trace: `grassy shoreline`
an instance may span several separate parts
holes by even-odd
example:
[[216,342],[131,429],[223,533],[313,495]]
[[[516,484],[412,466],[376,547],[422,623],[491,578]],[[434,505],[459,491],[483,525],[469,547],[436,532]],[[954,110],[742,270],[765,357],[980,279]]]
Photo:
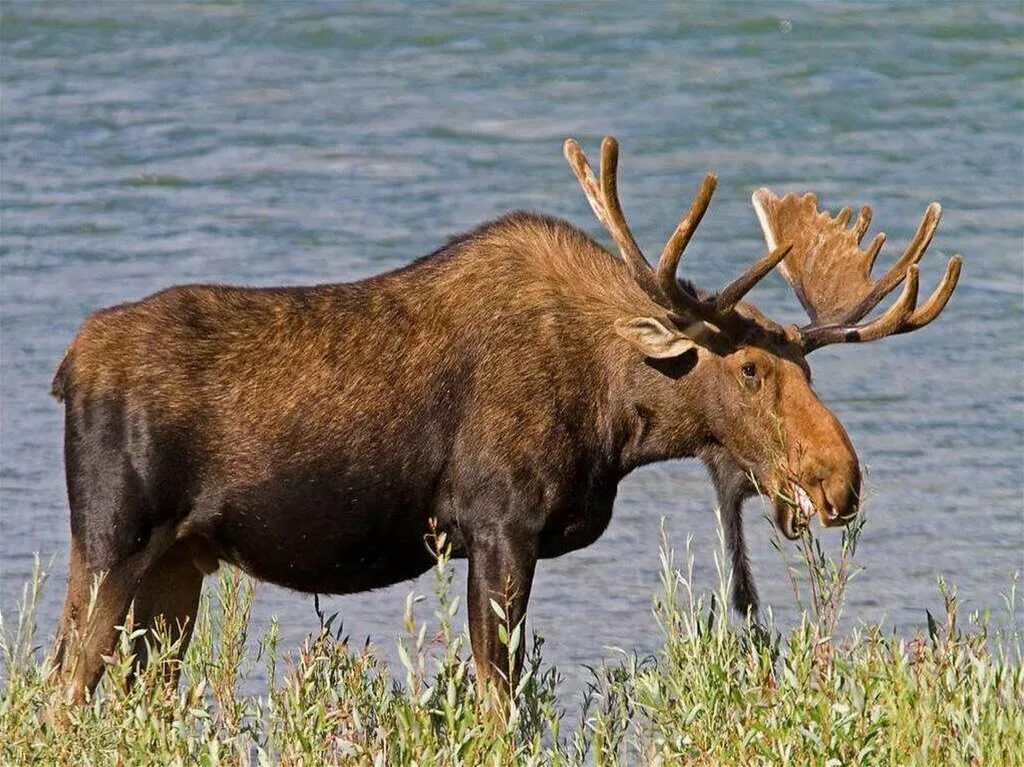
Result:
[[[624,655],[595,670],[580,711],[564,711],[557,697],[558,671],[543,664],[542,641],[534,637],[512,707],[502,712],[476,690],[467,635],[453,625],[461,612],[446,554],[437,556],[434,615],[420,617],[422,597],[409,594],[399,652],[402,668],[390,672],[369,647],[352,647],[335,627],[335,617],[321,616],[321,630],[292,651],[280,647],[276,622],[262,633],[256,658],[245,650],[253,583],[234,569],[222,568],[216,589],[206,591],[195,635],[181,666],[182,682],[176,689],[164,682],[173,650],[162,637],[151,637],[151,661],[131,686],[133,632],[125,628],[99,692],[87,707],[63,707],[59,686],[48,676],[33,617],[43,576],[29,582],[16,624],[2,616],[0,651],[3,678],[0,699],[0,760],[4,764],[177,765],[348,765],[803,764],[1024,765],[1024,646],[1016,630],[994,631],[984,613],[960,618],[955,592],[942,586],[946,614],[930,620],[927,634],[901,639],[875,625],[863,625],[844,637],[834,636],[848,583],[856,573],[853,561],[859,527],[846,532],[841,554],[834,561],[809,534],[798,547],[800,559],[787,563],[804,615],[797,625],[784,630],[743,624],[723,611],[729,578],[722,551],[715,554],[720,586],[714,594],[694,594],[690,548],[680,569],[664,537],[661,552],[661,588],[653,606],[664,636],[658,653],[645,659]],[[267,691],[259,696],[238,695],[239,682],[259,663],[266,667]],[[504,627],[501,637],[511,653],[524,640],[519,627]],[[1006,599],[1011,614],[1018,598],[1012,588]]]

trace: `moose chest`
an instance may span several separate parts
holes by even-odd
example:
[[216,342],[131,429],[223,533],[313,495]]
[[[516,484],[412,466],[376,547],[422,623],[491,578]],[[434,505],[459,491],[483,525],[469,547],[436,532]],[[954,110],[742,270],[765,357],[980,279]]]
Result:
[[617,488],[616,483],[603,482],[586,489],[552,510],[547,519],[541,533],[539,544],[539,555],[543,558],[553,558],[588,546],[597,541],[609,524]]

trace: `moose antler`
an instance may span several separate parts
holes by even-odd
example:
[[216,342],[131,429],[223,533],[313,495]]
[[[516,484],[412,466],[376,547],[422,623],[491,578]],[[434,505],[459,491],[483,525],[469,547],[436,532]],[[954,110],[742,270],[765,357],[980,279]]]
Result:
[[[934,235],[942,213],[938,202],[929,205],[913,238],[904,252],[883,276],[876,280],[871,280],[871,270],[885,240],[885,234],[878,233],[865,251],[859,247],[871,221],[871,208],[863,207],[852,227],[846,228],[852,212],[846,207],[834,217],[818,210],[816,196],[810,193],[800,196],[789,194],[781,198],[762,187],[753,194],[752,201],[769,248],[782,239],[793,244],[793,250],[782,262],[781,271],[810,317],[812,323],[798,329],[800,340],[806,352],[834,343],[872,341],[886,336],[913,331],[931,322],[945,307],[957,284],[962,264],[961,255],[952,256],[940,285],[922,307],[917,308],[918,265]],[[876,319],[861,325],[856,324],[902,282],[905,286],[896,302]]]
[[746,293],[787,255],[791,246],[777,247],[756,262],[716,296],[705,300],[698,299],[680,286],[676,274],[679,262],[685,249],[708,207],[718,179],[712,172],[706,175],[690,207],[663,248],[657,267],[652,268],[637,244],[628,226],[618,198],[617,185],[618,141],[613,137],[604,137],[601,146],[600,179],[596,178],[579,143],[571,138],[564,143],[564,155],[572,168],[596,216],[611,235],[636,282],[657,303],[672,311],[687,311],[702,319],[713,321],[730,311]]

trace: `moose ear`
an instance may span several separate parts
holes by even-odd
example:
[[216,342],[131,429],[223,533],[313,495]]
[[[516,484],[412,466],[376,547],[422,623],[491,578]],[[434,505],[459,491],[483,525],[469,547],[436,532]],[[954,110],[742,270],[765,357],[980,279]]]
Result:
[[647,357],[661,359],[677,357],[699,346],[696,342],[678,330],[668,327],[659,320],[652,317],[638,317],[630,319],[620,319],[615,322],[615,328],[618,335],[630,342]]

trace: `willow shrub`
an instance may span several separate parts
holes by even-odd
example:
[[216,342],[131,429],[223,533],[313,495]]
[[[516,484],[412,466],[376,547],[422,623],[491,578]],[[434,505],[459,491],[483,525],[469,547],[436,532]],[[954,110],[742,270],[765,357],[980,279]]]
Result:
[[[904,641],[874,625],[861,625],[845,637],[835,634],[860,530],[846,532],[839,558],[829,557],[810,534],[798,545],[799,560],[787,563],[804,617],[788,630],[736,621],[725,608],[729,577],[719,543],[719,589],[713,594],[694,594],[690,542],[681,572],[663,535],[660,589],[653,606],[663,633],[663,645],[655,657],[620,657],[595,669],[580,711],[568,716],[557,700],[558,671],[542,664],[542,641],[535,636],[528,650],[524,676],[501,697],[477,691],[466,632],[462,628],[443,533],[428,539],[437,553],[435,607],[431,620],[422,619],[423,597],[412,595],[406,600],[398,668],[389,671],[369,646],[352,646],[331,617],[320,615],[320,630],[295,650],[281,650],[276,623],[260,636],[255,658],[246,648],[253,584],[236,570],[223,568],[215,594],[205,596],[192,643],[180,666],[181,684],[167,684],[175,649],[166,636],[125,627],[97,694],[85,707],[68,707],[37,643],[34,613],[44,579],[40,573],[27,585],[15,625],[0,621],[3,691],[0,700],[0,762],[5,764],[148,765],[364,765],[787,764],[1024,765],[1024,665],[1013,611],[1017,598],[1013,588],[1005,598],[1011,615],[1003,632],[991,631],[987,615],[973,614],[962,627],[955,592],[942,586],[946,615],[928,619],[928,631]],[[256,697],[239,694],[239,687],[258,662],[265,666],[266,693]],[[500,638],[511,655],[524,640],[521,626],[501,626]],[[141,635],[150,646],[150,663],[136,672],[131,647]],[[501,619],[505,608],[496,600],[492,606]]]

